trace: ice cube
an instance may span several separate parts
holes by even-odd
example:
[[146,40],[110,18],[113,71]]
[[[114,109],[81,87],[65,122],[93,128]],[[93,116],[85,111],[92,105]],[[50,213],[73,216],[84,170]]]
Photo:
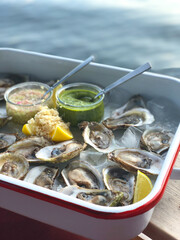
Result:
[[80,154],[80,160],[85,161],[86,161],[93,166],[97,166],[96,167],[103,164],[105,162],[106,162],[107,159],[106,154],[105,154],[98,152],[92,148],[89,149],[84,151],[83,150]]
[[175,132],[178,125],[179,124],[180,114],[179,110],[177,108],[174,103],[167,99],[162,97],[157,97],[159,98],[151,99],[151,100],[147,102],[147,107],[155,117],[155,122],[152,124],[156,126],[160,126],[172,132]]
[[132,126],[126,129],[126,130],[120,139],[117,139],[117,143],[120,147],[131,148],[139,148],[140,146],[140,140],[142,135],[142,131],[139,129],[135,127],[132,127]]

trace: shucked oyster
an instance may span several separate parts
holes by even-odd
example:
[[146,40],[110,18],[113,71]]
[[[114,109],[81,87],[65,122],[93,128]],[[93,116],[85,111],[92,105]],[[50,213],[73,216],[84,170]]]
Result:
[[121,206],[122,204],[123,193],[121,192],[116,193],[109,190],[103,189],[105,190],[93,189],[87,189],[75,186],[68,186],[60,190],[60,192],[65,194],[91,203],[103,206],[107,206],[111,207],[116,206]]
[[[107,128],[102,124],[95,122],[85,122],[85,125],[84,130],[82,134],[85,142],[97,150],[97,151],[105,153],[109,152],[113,150],[113,145],[115,145],[115,142],[113,132]],[[81,125],[82,127],[82,124]]]
[[111,117],[114,118],[118,118],[121,114],[134,108],[146,108],[146,106],[144,100],[141,95],[136,95],[132,97],[131,97],[126,104],[119,108],[113,111]]
[[150,151],[152,151],[160,154],[168,149],[170,145],[172,140],[173,134],[167,131],[161,130],[163,129],[154,128],[153,129],[149,129],[145,131],[144,132],[141,138],[141,147],[142,147]]
[[101,176],[98,171],[89,164],[85,162],[81,161],[73,161],[64,169],[61,172],[64,179],[67,185],[77,185],[80,187],[91,189],[104,189],[104,185]]
[[133,198],[134,194],[135,176],[135,175],[129,172],[128,172],[121,168],[117,166],[109,166],[103,169],[103,174],[104,182],[107,188],[108,189],[113,191],[114,192],[122,192],[123,194],[123,199],[122,201],[123,205],[127,205],[132,203]]
[[50,189],[52,189],[54,183],[55,177],[56,177],[58,173],[58,170],[59,169],[46,166],[38,166],[33,168],[29,171],[24,179],[24,181],[35,184],[36,185],[44,187]]
[[13,177],[18,179],[22,179],[25,175],[27,172],[29,168],[29,164],[25,158],[25,157],[19,154],[9,153],[5,152],[7,153],[1,153],[0,156],[0,173],[7,176]]
[[50,142],[46,139],[44,137],[40,137],[32,136],[34,137],[30,137],[22,139],[16,142],[10,146],[7,150],[9,152],[15,152],[21,154],[26,157],[26,158],[29,162],[38,161],[35,155],[35,153],[45,146],[50,145]]
[[16,134],[10,134],[4,133],[0,133],[0,150],[4,150],[5,149],[11,145],[15,142],[17,138]]
[[148,109],[142,108],[134,108],[134,109],[127,111],[122,114],[117,118],[109,118],[104,120],[103,123],[106,127],[110,129],[114,129],[132,126],[140,126],[148,124],[150,124],[154,121],[154,117],[150,112]]
[[40,150],[35,154],[38,159],[45,161],[60,162],[64,162],[69,160],[80,154],[81,151],[85,149],[86,145],[87,144],[82,144],[74,140],[69,140],[71,141],[67,141],[54,145],[45,147]]
[[155,154],[144,150],[136,149],[131,149],[125,148],[127,149],[121,149],[113,150],[115,151],[109,153],[108,156],[109,159],[116,162],[117,163],[122,167],[127,170],[131,172],[136,172],[138,169],[146,174],[158,175],[162,166],[163,162],[162,158]]

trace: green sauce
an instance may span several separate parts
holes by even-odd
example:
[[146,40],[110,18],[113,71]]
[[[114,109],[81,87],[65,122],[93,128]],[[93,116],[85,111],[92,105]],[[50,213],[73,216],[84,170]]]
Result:
[[57,107],[60,115],[63,119],[66,122],[70,122],[72,127],[73,126],[77,126],[77,124],[83,121],[95,121],[99,122],[102,118],[104,113],[104,106],[103,101],[104,100],[100,101],[99,100],[101,97],[94,99],[93,98],[97,93],[97,92],[86,89],[73,89],[69,90],[65,90],[60,93],[59,96],[60,101],[58,102]]

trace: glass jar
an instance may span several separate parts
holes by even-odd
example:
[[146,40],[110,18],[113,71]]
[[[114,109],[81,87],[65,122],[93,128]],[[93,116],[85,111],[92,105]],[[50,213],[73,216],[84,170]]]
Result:
[[50,87],[46,84],[38,82],[27,82],[23,83],[17,84],[10,88],[6,91],[4,97],[6,101],[6,107],[7,115],[12,117],[12,120],[17,123],[22,124],[26,123],[27,121],[33,117],[40,110],[42,106],[46,106],[51,107],[53,106],[52,99],[52,92],[50,92],[44,99],[40,99],[43,95]]
[[56,94],[57,105],[57,109],[60,115],[65,122],[70,122],[72,127],[73,126],[77,126],[77,124],[83,121],[93,121],[100,122],[103,117],[104,113],[104,105],[103,101],[104,97],[104,94],[95,99],[92,98],[103,89],[99,88],[101,87],[91,84],[87,83],[72,83],[74,84],[70,84],[66,85],[58,90]]

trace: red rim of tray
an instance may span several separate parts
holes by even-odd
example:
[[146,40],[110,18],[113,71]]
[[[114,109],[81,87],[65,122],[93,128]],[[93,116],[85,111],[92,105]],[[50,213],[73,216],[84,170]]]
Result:
[[172,159],[168,169],[166,172],[165,176],[164,176],[162,184],[159,190],[155,195],[155,196],[148,201],[144,204],[137,208],[127,211],[117,213],[103,212],[98,211],[91,209],[85,207],[77,204],[53,197],[40,192],[39,192],[29,189],[10,183],[0,180],[0,186],[17,192],[23,194],[42,200],[62,207],[67,208],[80,213],[88,215],[92,217],[103,219],[120,219],[127,218],[139,215],[144,213],[154,207],[159,201],[162,197],[166,187],[169,178],[173,168],[173,166],[180,150],[180,145],[179,145]]

